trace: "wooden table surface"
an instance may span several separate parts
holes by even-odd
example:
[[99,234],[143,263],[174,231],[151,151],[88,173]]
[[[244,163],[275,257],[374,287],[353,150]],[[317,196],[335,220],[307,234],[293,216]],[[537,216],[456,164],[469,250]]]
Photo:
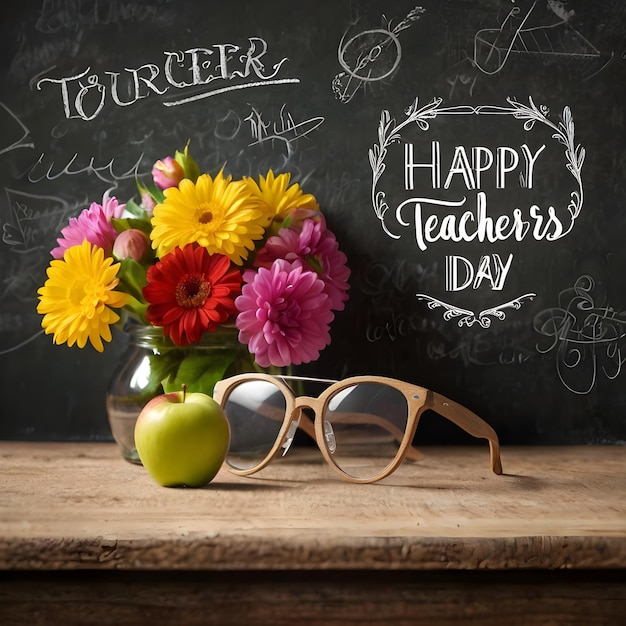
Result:
[[[402,572],[416,580],[437,580],[442,572],[493,572],[490,586],[505,572],[531,572],[534,578],[521,581],[527,585],[551,572],[574,570],[604,596],[601,607],[622,611],[626,623],[626,587],[618,581],[626,569],[626,448],[617,446],[502,448],[503,476],[490,472],[488,446],[424,448],[425,459],[418,464],[406,463],[391,477],[372,485],[350,484],[334,474],[314,448],[298,448],[253,477],[236,477],[222,469],[212,483],[201,489],[163,488],[154,483],[143,468],[123,461],[114,444],[0,442],[0,568],[13,593],[11,601],[0,602],[0,613],[27,599],[34,577],[41,584],[47,573],[74,572],[63,584],[80,585],[80,573],[116,572],[102,582],[111,586],[138,571],[162,577],[173,573],[220,575],[232,584],[245,578],[252,594],[251,576],[288,573],[290,586],[299,580],[312,594],[311,581],[345,579],[345,571],[368,585],[383,573],[397,591],[410,583],[407,578],[393,579]],[[556,581],[569,589],[567,578]],[[428,616],[422,599],[421,616]],[[268,620],[272,624],[293,622]]]

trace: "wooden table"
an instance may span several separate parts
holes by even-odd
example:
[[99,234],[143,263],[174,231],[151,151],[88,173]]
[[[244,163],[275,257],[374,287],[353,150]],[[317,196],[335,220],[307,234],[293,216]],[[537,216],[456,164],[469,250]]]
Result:
[[504,476],[490,473],[487,446],[424,449],[427,458],[419,464],[406,463],[386,481],[371,485],[354,485],[337,478],[314,448],[297,448],[253,478],[234,477],[224,470],[204,489],[167,489],[154,484],[143,467],[124,462],[113,444],[0,442],[0,624],[251,624],[256,625],[413,624],[579,624],[626,625],[626,449],[618,446],[503,448]]

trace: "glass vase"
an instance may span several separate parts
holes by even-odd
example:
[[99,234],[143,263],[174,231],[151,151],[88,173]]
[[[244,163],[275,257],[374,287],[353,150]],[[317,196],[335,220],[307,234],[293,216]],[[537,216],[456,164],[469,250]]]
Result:
[[245,345],[239,343],[236,328],[224,326],[213,332],[204,334],[201,343],[186,347],[175,346],[162,332],[160,328],[148,326],[136,326],[127,330],[129,343],[110,379],[106,397],[107,416],[113,437],[120,448],[122,457],[130,462],[140,464],[134,441],[134,429],[138,415],[147,402],[155,396],[172,391],[179,391],[185,383],[188,392],[200,391],[212,396],[214,384],[219,380],[240,372],[259,371]]

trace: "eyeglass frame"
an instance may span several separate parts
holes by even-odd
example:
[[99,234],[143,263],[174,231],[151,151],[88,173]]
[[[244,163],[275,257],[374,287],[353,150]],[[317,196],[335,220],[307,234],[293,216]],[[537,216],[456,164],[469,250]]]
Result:
[[[419,462],[424,456],[411,445],[421,416],[427,410],[432,410],[474,437],[486,439],[489,443],[491,469],[497,476],[503,473],[500,454],[500,446],[497,434],[491,426],[476,414],[462,405],[440,394],[423,387],[388,377],[363,375],[350,377],[340,381],[310,377],[249,372],[235,375],[217,382],[214,387],[213,398],[223,409],[231,390],[243,382],[256,380],[271,382],[283,393],[286,403],[283,421],[272,447],[264,458],[252,468],[238,469],[229,465],[227,453],[225,465],[227,470],[236,475],[247,476],[256,473],[264,468],[283,450],[283,456],[288,451],[295,435],[295,426],[303,429],[315,442],[325,460],[333,470],[349,482],[364,484],[377,482],[392,474],[406,458]],[[407,423],[394,458],[380,473],[368,478],[361,478],[350,475],[336,463],[326,445],[323,424],[325,420],[324,415],[329,400],[340,390],[362,383],[383,384],[400,391],[407,401]],[[297,395],[286,381],[297,381],[330,384],[317,397]],[[302,409],[312,410],[314,414],[313,421]],[[400,430],[388,422],[390,432]]]

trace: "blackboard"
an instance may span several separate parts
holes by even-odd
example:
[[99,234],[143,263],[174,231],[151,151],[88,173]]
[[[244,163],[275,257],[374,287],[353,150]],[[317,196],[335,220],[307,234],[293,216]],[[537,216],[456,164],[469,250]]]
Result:
[[[623,371],[626,342],[626,121],[626,5],[619,0],[426,0],[422,2],[373,0],[205,2],[197,0],[24,1],[5,7],[0,32],[0,221],[2,225],[0,311],[0,437],[22,439],[109,439],[103,399],[110,372],[126,344],[121,332],[103,354],[53,345],[41,332],[36,296],[61,225],[109,189],[122,199],[135,193],[135,177],[149,174],[153,162],[190,142],[201,169],[215,174],[223,165],[233,176],[289,171],[307,192],[315,194],[352,267],[350,300],[332,325],[332,345],[301,373],[335,377],[364,373],[388,375],[425,385],[462,402],[492,423],[505,444],[623,443],[626,438],[626,375]],[[458,435],[433,417],[423,424],[425,441],[456,442]]]

